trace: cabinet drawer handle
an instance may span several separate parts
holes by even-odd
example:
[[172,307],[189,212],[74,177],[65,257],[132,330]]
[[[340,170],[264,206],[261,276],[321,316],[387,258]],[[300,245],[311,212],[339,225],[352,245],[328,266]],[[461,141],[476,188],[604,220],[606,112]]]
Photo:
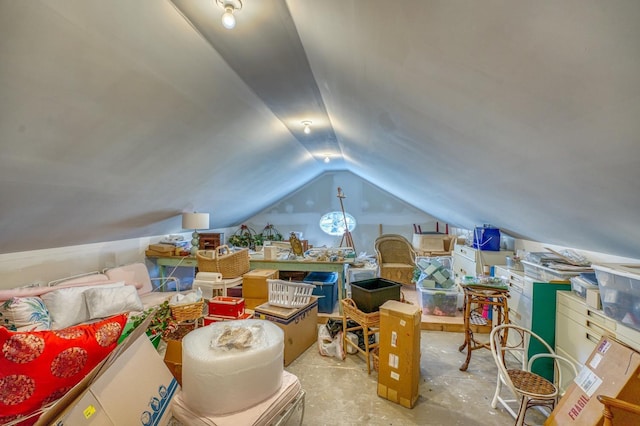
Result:
[[607,331],[606,329],[599,324],[595,322],[588,320],[586,320],[586,324],[585,324],[587,328],[594,329],[597,331],[603,332]]
[[591,317],[592,318],[596,321],[602,323],[604,323],[606,320],[607,319],[603,316],[593,311],[588,309],[587,312],[587,316]]
[[597,344],[598,342],[599,344],[600,338],[595,336],[594,336],[587,332],[586,335],[587,340],[591,341]]

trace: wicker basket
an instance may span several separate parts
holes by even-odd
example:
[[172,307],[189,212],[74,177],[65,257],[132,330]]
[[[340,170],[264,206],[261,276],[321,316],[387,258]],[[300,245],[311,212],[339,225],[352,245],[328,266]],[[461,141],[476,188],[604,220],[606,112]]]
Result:
[[346,318],[350,318],[357,322],[360,326],[375,327],[379,326],[380,322],[380,312],[378,311],[370,313],[365,313],[359,310],[353,299],[347,298],[341,300],[343,310],[343,314]]
[[197,251],[196,256],[198,264],[198,270],[202,272],[217,272],[221,273],[223,278],[236,278],[241,276],[250,270],[250,264],[249,251],[247,248],[234,252],[231,251],[228,246],[222,245],[211,251]]
[[315,285],[311,284],[293,282],[276,279],[267,279],[269,295],[269,304],[275,306],[290,308],[295,308],[304,306],[309,303]]
[[185,321],[196,320],[203,316],[204,299],[194,303],[189,304],[177,305],[170,305],[172,316],[176,321],[180,322]]

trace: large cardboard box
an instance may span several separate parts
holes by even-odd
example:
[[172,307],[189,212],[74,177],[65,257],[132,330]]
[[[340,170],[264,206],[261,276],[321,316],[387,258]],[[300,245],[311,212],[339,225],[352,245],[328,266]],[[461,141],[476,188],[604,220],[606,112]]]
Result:
[[318,305],[316,297],[312,297],[310,303],[303,307],[297,309],[277,307],[267,303],[257,306],[254,311],[254,318],[262,319],[274,322],[277,325],[284,331],[284,365],[287,366],[311,346],[317,342],[318,319]]
[[242,294],[245,299],[245,304],[246,308],[251,309],[268,301],[269,296],[267,279],[279,279],[279,270],[257,269],[250,271],[243,275]]
[[[544,425],[578,425],[582,426],[599,425],[603,424],[603,405],[596,399],[597,395],[604,395],[621,399],[636,404],[640,404],[640,353],[607,336],[603,336],[589,357],[585,365],[551,414]],[[615,411],[614,416],[616,424],[626,425],[637,424],[637,419],[622,411]]]
[[176,340],[170,339],[166,342],[167,344],[164,359],[165,364],[171,373],[177,381],[179,385],[182,385],[182,340]]
[[380,336],[378,386],[378,396],[382,397],[411,409],[415,404],[419,395],[420,367],[420,335],[421,309],[415,305],[389,300],[380,307]]
[[68,403],[65,409],[52,417],[54,412],[46,413],[39,419],[38,424],[52,424],[58,426],[75,425],[108,426],[139,424],[146,426],[167,425],[171,417],[170,403],[179,385],[165,365],[162,359],[145,334],[137,335],[135,340],[114,358],[109,360],[78,397]]

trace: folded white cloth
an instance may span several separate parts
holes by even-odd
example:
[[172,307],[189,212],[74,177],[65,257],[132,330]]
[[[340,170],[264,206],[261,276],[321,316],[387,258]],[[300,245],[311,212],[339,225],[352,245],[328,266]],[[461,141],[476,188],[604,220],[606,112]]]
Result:
[[201,417],[190,409],[184,402],[181,391],[178,391],[172,400],[171,407],[174,417],[184,425],[197,426],[226,426],[249,425],[255,426],[268,424],[284,409],[294,400],[301,390],[301,384],[296,376],[286,371],[283,371],[282,385],[279,391],[271,397],[243,411],[222,416]]

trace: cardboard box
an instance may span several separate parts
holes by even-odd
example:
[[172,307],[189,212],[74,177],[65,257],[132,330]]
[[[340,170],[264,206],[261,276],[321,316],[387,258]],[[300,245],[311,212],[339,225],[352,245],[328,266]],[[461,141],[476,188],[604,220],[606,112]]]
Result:
[[420,335],[421,309],[415,305],[389,300],[380,307],[380,340],[379,353],[378,396],[382,397],[411,409],[415,404],[419,395],[420,369]]
[[177,381],[179,385],[182,385],[182,340],[167,340],[167,344],[164,358],[164,362],[167,367],[171,373]]
[[[144,323],[131,334],[131,338],[122,343],[97,369],[94,374],[62,399],[40,418],[36,424],[63,426],[89,425],[93,426],[134,424],[151,425],[167,425],[171,417],[170,402],[178,387],[178,383],[164,364],[160,356],[144,333],[148,324]],[[143,326],[142,332],[136,332]]]
[[254,318],[262,319],[272,321],[284,331],[284,365],[287,366],[292,362],[300,355],[317,342],[317,331],[318,305],[316,297],[311,297],[310,303],[302,308],[285,308],[273,306],[266,303],[256,307],[254,313]]
[[245,304],[246,308],[251,309],[268,301],[268,288],[267,279],[279,279],[279,270],[257,269],[248,272],[242,276],[242,294],[245,299]]
[[[639,353],[608,336],[603,336],[591,354],[578,376],[569,387],[545,423],[545,425],[576,425],[585,426],[603,424],[603,405],[596,399],[597,395],[604,395],[621,399],[634,404],[640,404],[640,357]],[[614,411],[616,424],[626,425],[637,424],[637,418],[622,411]]]

